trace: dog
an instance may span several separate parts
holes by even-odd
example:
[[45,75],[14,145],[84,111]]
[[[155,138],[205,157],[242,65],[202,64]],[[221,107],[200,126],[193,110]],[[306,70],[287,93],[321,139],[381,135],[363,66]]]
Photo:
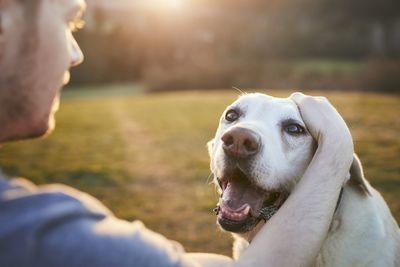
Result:
[[[233,233],[235,239],[233,247],[233,255],[236,259],[246,248],[258,231],[279,209],[305,172],[317,148],[317,144],[308,131],[295,102],[289,98],[278,98],[259,93],[242,94],[234,103],[227,107],[222,116],[214,139],[208,142],[211,170],[214,176],[214,181],[221,195],[219,202],[214,210],[217,215],[217,222],[222,229]],[[349,172],[349,176],[341,191],[328,234],[315,261],[314,266],[353,266],[380,266],[391,267],[400,266],[400,231],[398,226],[382,196],[372,187],[364,177],[362,167],[359,158],[355,155]]]

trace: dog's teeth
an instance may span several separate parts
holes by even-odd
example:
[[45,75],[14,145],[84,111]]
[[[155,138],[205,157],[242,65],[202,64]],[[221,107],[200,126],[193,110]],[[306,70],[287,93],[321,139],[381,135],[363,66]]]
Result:
[[249,214],[250,210],[250,206],[245,206],[247,207],[243,210],[242,214],[243,212],[243,215],[245,215]]

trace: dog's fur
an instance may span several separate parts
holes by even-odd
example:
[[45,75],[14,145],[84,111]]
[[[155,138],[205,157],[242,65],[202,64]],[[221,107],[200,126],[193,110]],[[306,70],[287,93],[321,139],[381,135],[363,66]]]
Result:
[[[208,143],[211,160],[211,169],[215,177],[221,177],[231,164],[223,148],[222,135],[236,127],[245,128],[257,133],[261,138],[261,147],[257,154],[247,160],[242,167],[255,185],[263,190],[272,191],[284,191],[290,193],[304,173],[315,152],[317,145],[306,129],[297,106],[291,99],[277,98],[257,93],[243,95],[226,109],[221,119],[215,138]],[[350,176],[345,185],[331,224],[328,235],[315,262],[315,266],[380,266],[391,267],[400,266],[400,230],[381,195],[365,180],[359,159],[355,156],[350,172]],[[235,234],[234,257],[238,256],[247,246],[264,222],[262,219],[254,228],[249,231]],[[293,121],[304,127],[305,132],[300,135],[290,135],[282,129],[284,121]],[[239,112],[240,117],[233,122],[227,121],[225,117],[226,112],[233,109]],[[342,166],[332,166],[337,169]]]

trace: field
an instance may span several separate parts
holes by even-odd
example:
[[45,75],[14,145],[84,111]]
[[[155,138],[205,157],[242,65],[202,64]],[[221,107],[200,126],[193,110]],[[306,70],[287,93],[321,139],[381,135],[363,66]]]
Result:
[[[182,243],[188,251],[216,252],[230,255],[231,239],[229,235],[221,232],[215,225],[215,217],[212,212],[218,197],[211,182],[207,152],[204,144],[213,137],[219,117],[227,104],[236,99],[237,91],[217,91],[153,94],[147,95],[139,93],[127,85],[113,91],[105,89],[97,90],[82,89],[66,91],[63,95],[61,109],[57,115],[57,129],[52,135],[44,139],[6,144],[0,150],[0,165],[7,174],[27,177],[36,183],[65,183],[89,193],[103,201],[118,217],[129,220],[140,219],[150,228]],[[398,222],[400,221],[400,139],[399,96],[361,93],[324,92],[347,121],[355,141],[355,149],[362,161],[367,179],[382,192]],[[268,94],[287,97],[290,92],[286,91],[266,90]],[[310,92],[317,95],[322,92]]]

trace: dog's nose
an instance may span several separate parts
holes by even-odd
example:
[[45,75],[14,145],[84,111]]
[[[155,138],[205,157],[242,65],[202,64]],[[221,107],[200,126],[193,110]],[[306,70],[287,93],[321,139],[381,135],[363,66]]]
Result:
[[239,158],[246,158],[251,156],[255,154],[259,151],[260,145],[260,136],[252,130],[240,127],[235,127],[227,132],[220,138],[223,142],[223,149],[226,155]]

